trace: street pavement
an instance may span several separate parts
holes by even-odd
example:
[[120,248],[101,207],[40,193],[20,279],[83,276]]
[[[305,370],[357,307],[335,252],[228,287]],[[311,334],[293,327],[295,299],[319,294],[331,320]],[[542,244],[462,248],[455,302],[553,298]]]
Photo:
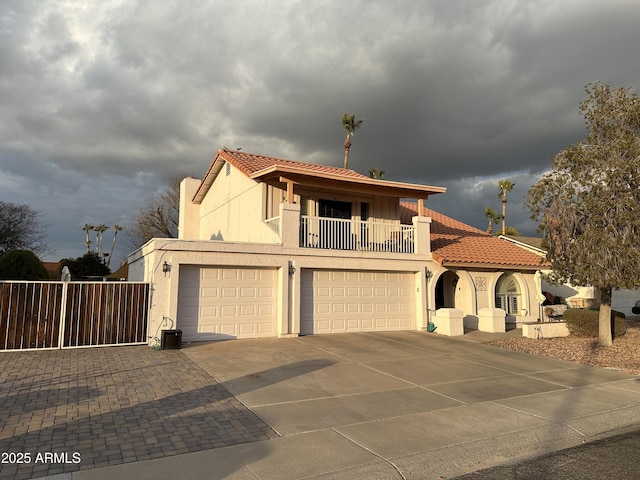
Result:
[[513,464],[502,465],[490,468],[456,477],[456,480],[525,480],[556,479],[563,480],[640,479],[640,430],[634,431],[595,441],[542,456]]

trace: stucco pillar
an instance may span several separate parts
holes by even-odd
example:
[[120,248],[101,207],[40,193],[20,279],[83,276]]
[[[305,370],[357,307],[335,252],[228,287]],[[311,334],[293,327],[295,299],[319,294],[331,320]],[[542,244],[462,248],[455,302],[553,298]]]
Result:
[[280,217],[281,221],[280,230],[282,245],[285,248],[299,248],[300,214],[300,205],[282,202],[280,205]]
[[442,308],[437,310],[436,314],[432,321],[437,327],[436,333],[449,336],[458,336],[464,334],[463,317],[464,313],[461,310],[453,308]]
[[504,310],[496,308],[480,308],[478,314],[479,319],[478,326],[478,330],[486,332],[500,332],[502,333],[506,331],[506,326],[505,322],[506,314]]
[[431,255],[430,242],[430,225],[432,221],[430,217],[414,216],[412,222],[415,230],[414,249],[414,253],[421,255]]
[[194,240],[199,239],[200,231],[200,222],[199,215],[200,205],[191,201],[202,181],[189,177],[182,180],[180,184],[180,194],[178,239],[187,239]]

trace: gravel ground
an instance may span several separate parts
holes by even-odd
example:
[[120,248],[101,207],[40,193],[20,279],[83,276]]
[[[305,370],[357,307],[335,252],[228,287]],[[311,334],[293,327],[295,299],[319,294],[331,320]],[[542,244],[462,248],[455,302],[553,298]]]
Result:
[[489,345],[512,350],[531,353],[538,355],[551,357],[583,364],[592,365],[600,368],[615,369],[634,375],[640,375],[640,321],[628,321],[626,334],[615,339],[612,346],[608,347],[599,346],[596,338],[583,338],[571,336],[558,338],[544,339],[530,339],[525,337],[488,342]]

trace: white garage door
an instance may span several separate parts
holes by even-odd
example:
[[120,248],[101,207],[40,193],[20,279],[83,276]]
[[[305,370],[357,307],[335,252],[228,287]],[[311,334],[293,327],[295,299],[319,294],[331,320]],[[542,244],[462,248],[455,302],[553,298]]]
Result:
[[183,341],[220,340],[234,338],[251,338],[276,336],[276,270],[228,267],[181,266],[180,271],[177,327],[182,330]]
[[415,329],[415,318],[414,275],[410,273],[359,271],[305,270],[301,274],[301,334],[311,334]]

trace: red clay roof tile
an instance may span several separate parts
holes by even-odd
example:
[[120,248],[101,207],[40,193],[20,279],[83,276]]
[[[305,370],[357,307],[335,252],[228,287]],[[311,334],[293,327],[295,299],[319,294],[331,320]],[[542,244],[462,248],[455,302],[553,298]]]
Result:
[[280,166],[300,168],[313,172],[320,172],[340,176],[347,178],[360,178],[369,179],[369,177],[352,170],[343,168],[288,160],[243,152],[239,151],[225,150],[220,150],[219,155],[248,176],[261,170],[274,166]]
[[[535,269],[543,268],[548,266],[541,257],[509,242],[490,235],[483,231],[429,209],[425,208],[425,216],[431,217],[431,249],[434,260],[444,265],[448,264],[499,266],[508,266]],[[417,204],[408,202],[401,202],[401,223],[411,223],[411,217],[417,215]]]

